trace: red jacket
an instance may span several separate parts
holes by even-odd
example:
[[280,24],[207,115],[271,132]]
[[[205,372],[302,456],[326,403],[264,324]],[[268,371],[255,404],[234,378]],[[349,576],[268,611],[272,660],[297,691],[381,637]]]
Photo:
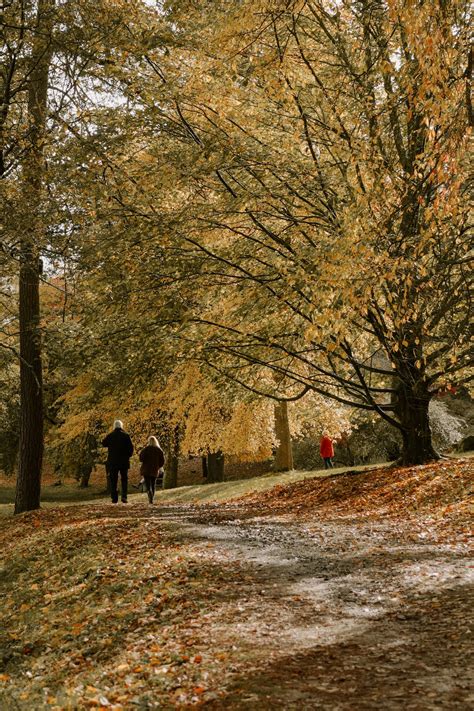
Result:
[[326,458],[332,458],[334,455],[334,449],[333,444],[331,438],[327,437],[322,437],[320,441],[320,453],[321,457]]

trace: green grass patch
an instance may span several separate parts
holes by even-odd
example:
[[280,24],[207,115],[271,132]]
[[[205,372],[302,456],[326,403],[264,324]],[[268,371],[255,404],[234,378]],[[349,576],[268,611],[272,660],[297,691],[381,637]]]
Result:
[[218,502],[240,497],[248,494],[266,491],[277,485],[289,484],[307,479],[322,478],[350,471],[351,472],[366,471],[375,468],[379,469],[389,464],[363,465],[353,467],[341,467],[330,470],[294,471],[282,473],[271,473],[248,479],[226,482],[182,487],[158,492],[156,498],[157,504],[166,503],[195,503]]
[[[251,478],[211,484],[203,484],[179,487],[170,490],[158,491],[155,498],[156,505],[178,503],[201,503],[225,501],[243,496],[247,494],[266,491],[277,485],[283,485],[313,478],[323,478],[339,473],[364,471],[389,465],[387,464],[372,464],[353,467],[341,467],[330,470],[294,471],[282,473],[270,473]],[[47,485],[42,488],[41,501],[42,508],[49,508],[90,503],[108,503],[109,499],[101,485],[92,485],[85,489],[79,489],[77,482],[65,483],[60,486]],[[7,516],[13,514],[15,495],[15,487],[13,481],[12,484],[0,484],[0,516]],[[129,502],[146,500],[146,493],[136,493],[135,489],[129,486]]]
[[[42,486],[41,497],[41,503],[42,507],[47,508],[64,505],[69,505],[89,503],[104,498],[104,486],[93,485],[85,489],[80,489],[76,481],[72,483],[65,483],[59,486],[49,485]],[[0,484],[0,516],[12,514],[13,512],[15,497],[15,484],[13,480],[11,484],[4,483]]]
[[200,547],[163,527],[154,510],[144,506],[64,506],[4,519],[0,522],[0,548],[6,554],[0,575],[2,602],[0,609],[0,709],[31,709],[142,708],[188,708],[202,698],[217,697],[221,686],[223,663],[229,657],[228,642],[217,640],[209,613],[221,615],[222,602],[236,601],[228,619],[233,620],[240,598],[241,570],[236,567],[210,564],[202,559]]

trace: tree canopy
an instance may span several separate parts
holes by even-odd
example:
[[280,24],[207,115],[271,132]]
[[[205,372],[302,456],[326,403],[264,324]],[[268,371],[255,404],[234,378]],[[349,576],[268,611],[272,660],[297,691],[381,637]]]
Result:
[[[239,451],[264,451],[274,440],[270,401],[303,401],[345,419],[341,406],[374,412],[402,433],[404,463],[421,463],[437,456],[431,441],[428,406],[434,392],[452,383],[470,383],[472,376],[469,336],[471,309],[468,150],[472,130],[470,25],[472,9],[465,0],[342,0],[274,0],[198,3],[168,2],[154,6],[145,2],[79,3],[11,2],[4,12],[0,117],[1,197],[7,218],[2,234],[2,346],[12,355],[19,350],[22,388],[20,466],[25,482],[40,481],[43,413],[41,363],[46,357],[48,378],[55,380],[56,414],[71,436],[83,425],[86,411],[96,420],[127,400],[132,419],[143,422],[154,413],[178,429],[185,451],[228,448],[242,435]],[[55,311],[47,302],[40,322],[39,283],[52,275],[61,300]],[[14,313],[19,284],[29,284],[16,330],[3,312]],[[252,439],[252,430],[265,411],[265,445]],[[23,493],[18,509],[38,506]],[[36,455],[26,434],[37,431]]]

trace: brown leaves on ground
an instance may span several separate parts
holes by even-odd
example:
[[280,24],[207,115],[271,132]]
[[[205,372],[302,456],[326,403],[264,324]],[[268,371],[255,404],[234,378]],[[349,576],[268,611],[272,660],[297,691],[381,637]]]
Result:
[[[413,535],[414,551],[440,552],[426,574],[437,580],[447,552],[465,556],[474,461],[457,460],[404,469],[383,469],[300,481],[222,504],[149,509],[144,503],[114,506],[101,504],[44,510],[0,520],[0,545],[5,557],[0,615],[0,707],[25,709],[128,708],[183,708],[204,706],[224,708],[232,674],[239,694],[248,691],[248,669],[266,670],[270,646],[279,671],[282,652],[293,658],[279,637],[291,618],[297,627],[316,623],[317,635],[336,628],[346,613],[340,586],[352,569],[369,604],[375,594],[383,598],[389,624],[391,607],[398,605],[397,581],[413,568],[409,544]],[[327,611],[302,595],[290,580],[310,575],[315,576],[310,589],[324,588],[323,601],[331,591],[335,602]],[[291,568],[254,563],[254,553],[267,545],[279,547],[278,554]],[[181,529],[190,520],[206,523],[232,519],[240,525],[220,526],[221,544],[217,544],[207,528]],[[454,613],[446,622],[447,633],[461,634]],[[431,540],[458,541],[458,545],[430,549]],[[359,580],[361,560],[366,562],[365,578]],[[422,554],[417,569],[428,565]],[[303,559],[292,568],[295,553]],[[457,604],[464,625],[464,606]],[[241,562],[242,541],[248,541]],[[356,670],[364,663],[362,652]]]
[[0,543],[6,555],[0,617],[0,708],[131,708],[170,708],[182,705],[197,705],[216,696],[215,677],[222,674],[223,663],[229,660],[229,650],[209,646],[212,635],[207,634],[207,617],[239,575],[201,563],[193,546],[164,531],[158,519],[142,504],[112,507],[80,506],[73,508],[40,511],[2,520],[0,526]]
[[469,535],[472,531],[469,526],[474,508],[474,459],[445,460],[421,466],[400,468],[381,468],[359,472],[349,472],[328,477],[307,479],[286,485],[279,485],[267,491],[247,495],[234,504],[256,513],[287,514],[300,519],[316,515],[320,518],[363,516],[376,518],[383,517],[430,517],[447,531]]

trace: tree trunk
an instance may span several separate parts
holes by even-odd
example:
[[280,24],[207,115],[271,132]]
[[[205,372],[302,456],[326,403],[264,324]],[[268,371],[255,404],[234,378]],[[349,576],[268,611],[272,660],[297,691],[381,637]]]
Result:
[[169,489],[176,488],[178,484],[178,467],[180,448],[180,433],[178,425],[173,433],[168,453],[168,460],[165,464],[165,472],[163,482],[163,489]]
[[207,458],[208,462],[208,473],[207,482],[210,483],[224,482],[224,454],[220,451],[213,453],[209,453]]
[[412,388],[403,383],[399,383],[397,388],[396,413],[402,428],[401,432],[403,440],[401,463],[405,466],[423,464],[440,458],[433,446],[429,417],[429,403],[432,396],[423,385],[418,385]]
[[81,472],[81,474],[79,488],[83,489],[88,487],[92,471],[92,467],[84,467]]
[[349,437],[348,439],[347,435],[343,435],[339,444],[341,446],[345,449],[347,454],[349,466],[354,466],[355,464],[355,458],[349,442]]
[[44,140],[47,111],[48,80],[51,57],[51,34],[54,0],[38,0],[37,22],[31,57],[31,70],[28,93],[29,144],[23,170],[23,186],[24,208],[28,215],[28,226],[22,237],[20,247],[19,304],[20,356],[20,429],[19,462],[15,506],[15,514],[40,508],[41,475],[43,452],[43,401],[39,290],[41,265],[40,252],[44,231],[41,218],[42,183],[44,174]]
[[202,475],[204,479],[207,479],[208,475],[208,467],[207,458],[206,456],[202,456]]
[[288,404],[285,400],[277,403],[274,408],[275,426],[275,433],[279,443],[275,452],[274,471],[289,471],[293,469],[293,458],[292,445],[289,426],[288,415]]
[[26,255],[24,250],[20,271],[19,299],[20,307],[19,317],[20,323],[20,434],[18,475],[16,489],[15,513],[36,509],[40,507],[40,493],[43,450],[43,397],[42,384],[41,341],[39,325],[39,274],[30,255]]

